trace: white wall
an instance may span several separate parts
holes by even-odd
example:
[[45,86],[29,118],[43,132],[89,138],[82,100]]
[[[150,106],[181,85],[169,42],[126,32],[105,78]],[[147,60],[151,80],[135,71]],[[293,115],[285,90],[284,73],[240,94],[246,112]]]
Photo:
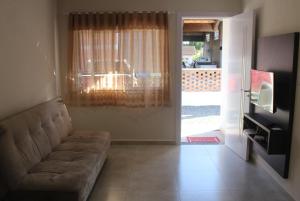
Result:
[[60,56],[62,92],[64,92],[66,69],[67,71],[67,45],[68,41],[67,34],[67,14],[72,11],[160,11],[162,10],[170,12],[170,46],[171,90],[172,106],[164,108],[137,109],[125,108],[94,107],[92,108],[83,107],[79,108],[69,108],[72,116],[74,127],[84,129],[99,129],[111,131],[114,140],[139,140],[176,141],[176,125],[175,88],[176,90],[175,77],[176,50],[177,13],[182,12],[194,12],[201,13],[201,11],[206,13],[213,12],[235,13],[241,11],[241,4],[240,0],[150,0],[112,0],[108,1],[102,0],[59,0],[59,6]]
[[[264,36],[280,34],[288,33],[293,32],[300,32],[300,25],[299,21],[300,17],[300,1],[298,0],[244,0],[244,10],[256,9],[258,16],[257,15],[258,31],[258,36]],[[273,169],[267,168],[274,177],[295,199],[295,200],[300,201],[300,190],[299,192],[300,184],[300,124],[298,123],[300,119],[300,65],[298,65],[298,75],[296,101],[296,108],[294,118],[294,123],[292,143],[290,166],[290,172],[289,179],[285,180],[272,170]]]
[[56,96],[56,80],[54,75],[55,65],[54,27],[56,18],[55,14],[56,6],[56,1],[52,0],[1,0],[0,3],[0,119],[12,114],[53,98]]
[[[55,36],[56,10],[57,6],[55,0],[1,0],[0,3],[0,119],[48,100],[56,97],[56,79],[54,75],[54,70],[58,68],[55,56]],[[0,200],[6,190],[0,182]]]

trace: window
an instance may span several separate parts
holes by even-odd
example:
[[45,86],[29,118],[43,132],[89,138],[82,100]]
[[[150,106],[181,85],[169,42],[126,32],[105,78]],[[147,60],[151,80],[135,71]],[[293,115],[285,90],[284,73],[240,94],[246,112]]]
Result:
[[168,32],[167,13],[104,13],[70,14],[70,34],[71,38],[70,42],[71,46],[70,50],[71,56],[68,77],[69,82],[68,86],[67,103],[78,105],[103,105],[140,107],[149,106],[160,106],[168,104],[169,100],[169,81]]

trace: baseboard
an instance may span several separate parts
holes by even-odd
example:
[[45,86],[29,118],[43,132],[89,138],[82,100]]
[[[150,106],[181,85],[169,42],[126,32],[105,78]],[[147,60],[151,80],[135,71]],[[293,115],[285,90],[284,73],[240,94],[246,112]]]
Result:
[[255,164],[262,168],[278,183],[292,198],[296,200],[295,196],[293,194],[289,188],[287,183],[287,179],[282,178],[271,166],[258,155],[254,153],[252,153],[251,156],[251,158]]
[[112,140],[112,145],[177,145],[176,140],[137,140],[125,139],[127,140],[119,139],[115,139],[117,140]]

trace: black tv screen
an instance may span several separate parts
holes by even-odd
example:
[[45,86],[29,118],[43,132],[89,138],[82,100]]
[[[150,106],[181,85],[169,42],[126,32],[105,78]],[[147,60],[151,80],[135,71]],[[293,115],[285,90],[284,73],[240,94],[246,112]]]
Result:
[[256,70],[251,70],[251,96],[250,94],[251,99],[251,103],[255,104],[255,105],[260,107],[269,112],[274,113],[274,73],[272,72],[268,72]]

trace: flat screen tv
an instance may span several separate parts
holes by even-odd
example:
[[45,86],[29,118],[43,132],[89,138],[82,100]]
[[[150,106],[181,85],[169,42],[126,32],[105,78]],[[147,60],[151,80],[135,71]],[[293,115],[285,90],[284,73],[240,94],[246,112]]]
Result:
[[274,114],[274,73],[272,72],[268,72],[256,70],[251,70],[251,96],[250,94],[251,99],[251,103],[252,103],[261,108]]

